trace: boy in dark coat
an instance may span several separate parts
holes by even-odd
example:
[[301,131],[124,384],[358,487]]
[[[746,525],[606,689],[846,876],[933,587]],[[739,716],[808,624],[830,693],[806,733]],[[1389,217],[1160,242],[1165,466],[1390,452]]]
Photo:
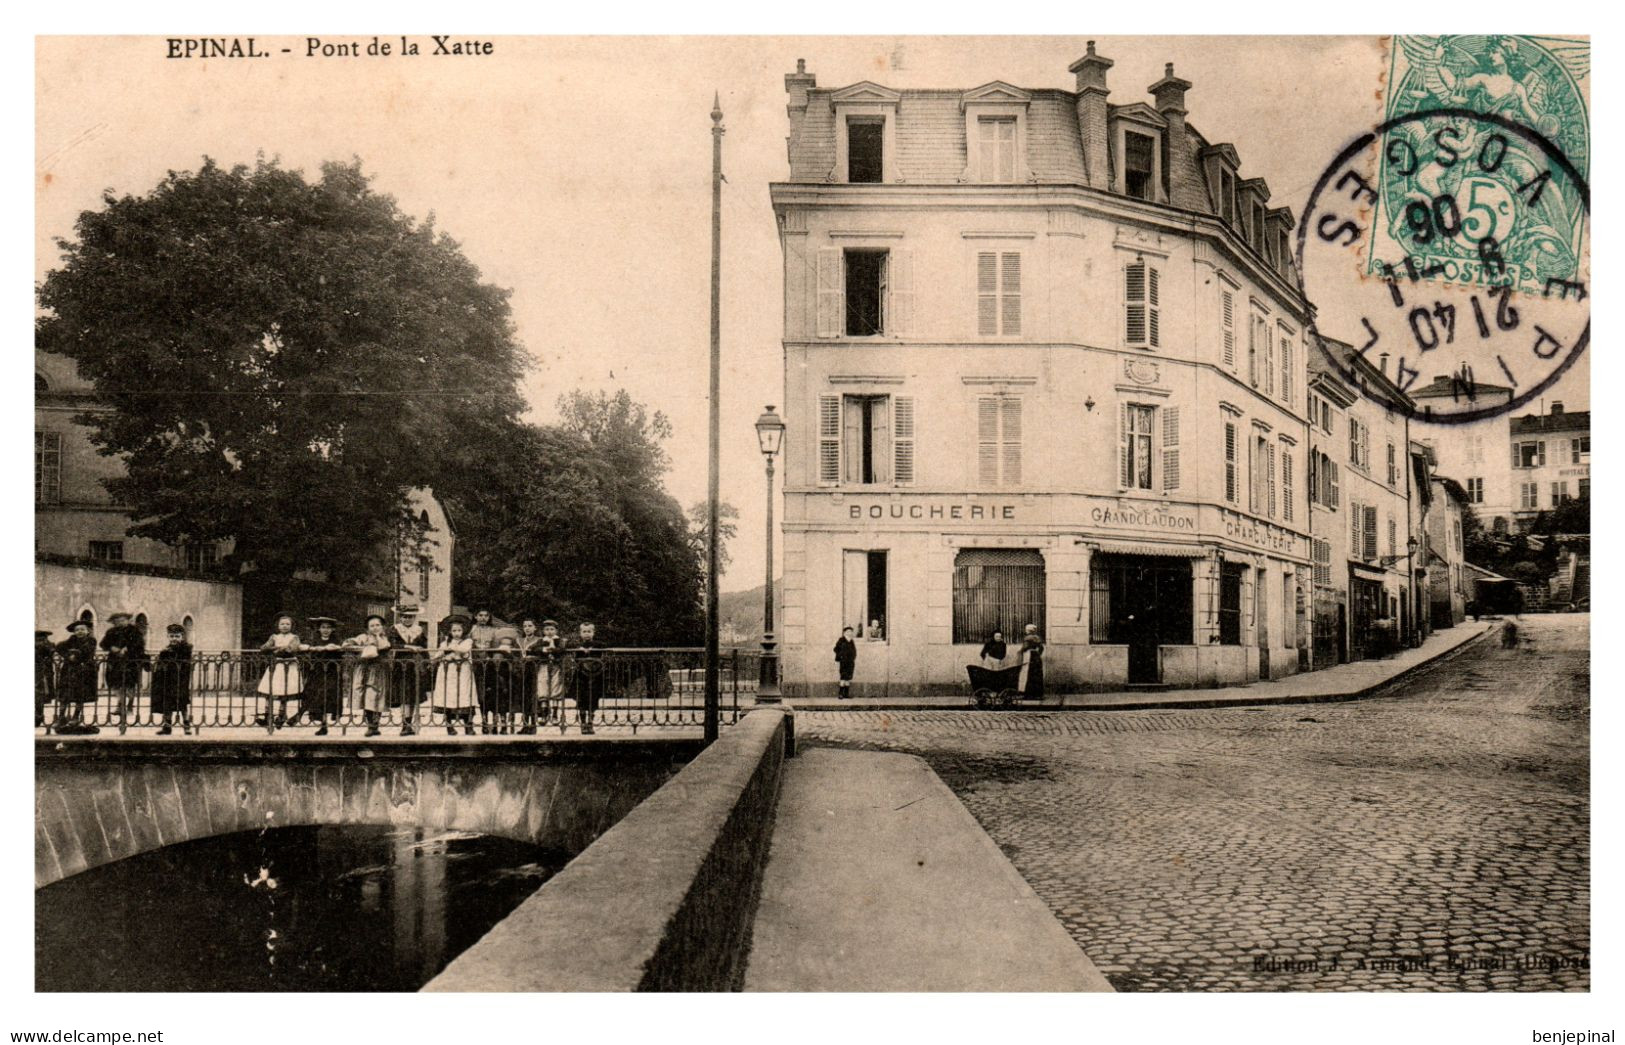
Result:
[[172,731],[171,716],[180,716],[183,726],[183,734],[191,734],[193,726],[190,712],[192,661],[193,648],[186,638],[184,626],[171,623],[166,629],[168,645],[157,654],[152,674],[151,704],[153,714],[162,716],[158,735],[170,735]]
[[833,649],[835,659],[839,669],[839,699],[850,699],[850,687],[855,671],[857,648],[853,638],[855,629],[849,625],[842,632]]
[[594,733],[594,716],[605,688],[605,667],[600,644],[596,638],[595,625],[590,622],[582,622],[579,626],[578,638],[569,643],[568,648],[574,655],[569,689],[576,706],[581,733],[588,736]]
[[57,653],[61,660],[57,683],[58,705],[55,732],[76,734],[99,733],[98,726],[84,724],[84,704],[95,704],[97,697],[97,646],[88,621],[76,620],[67,625],[71,636],[57,645]]
[[47,629],[36,629],[36,661],[35,694],[36,699],[35,728],[44,727],[44,711],[46,706],[54,703],[56,695],[56,648],[50,637],[53,633]]

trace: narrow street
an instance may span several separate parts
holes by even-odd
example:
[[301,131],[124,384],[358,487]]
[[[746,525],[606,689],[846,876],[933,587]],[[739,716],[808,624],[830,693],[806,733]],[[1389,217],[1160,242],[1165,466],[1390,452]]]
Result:
[[801,712],[797,727],[806,743],[912,752],[930,762],[1118,990],[1411,990],[1589,990],[1589,620],[1580,615],[1524,616],[1516,651],[1487,640],[1423,672],[1388,694],[1356,703],[1205,711],[1093,712]]

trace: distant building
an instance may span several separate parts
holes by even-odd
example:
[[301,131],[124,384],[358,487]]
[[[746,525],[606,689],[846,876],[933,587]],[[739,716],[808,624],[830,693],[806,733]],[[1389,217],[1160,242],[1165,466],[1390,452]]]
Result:
[[1463,525],[1463,511],[1468,502],[1465,489],[1455,479],[1435,475],[1431,480],[1433,491],[1433,506],[1429,513],[1429,600],[1432,625],[1435,629],[1449,628],[1463,621],[1473,582],[1466,576]]
[[1524,415],[1510,419],[1511,473],[1513,501],[1512,516],[1518,525],[1527,526],[1542,511],[1548,511],[1570,500],[1590,497],[1590,411],[1566,412],[1561,402],[1553,402],[1549,413]]
[[[1510,420],[1508,412],[1502,412],[1464,424],[1437,425],[1419,424],[1414,430],[1417,439],[1433,448],[1439,473],[1458,478],[1484,528],[1498,532],[1511,532],[1516,504],[1513,471],[1509,464]],[[1441,412],[1456,408],[1469,392],[1460,382],[1441,375],[1425,386],[1413,386],[1408,393],[1420,410],[1438,402]],[[1492,408],[1510,403],[1513,390],[1496,384],[1475,384],[1470,391],[1476,408]]]
[[961,90],[895,90],[869,81],[822,90],[801,63],[787,78],[790,176],[770,189],[783,251],[786,451],[783,653],[787,695],[833,694],[838,676],[829,649],[845,625],[858,633],[857,694],[963,692],[965,668],[996,628],[1016,647],[1026,623],[1044,634],[1046,683],[1053,689],[1226,684],[1291,674],[1309,663],[1310,560],[1305,403],[1308,309],[1293,271],[1290,210],[1272,206],[1264,179],[1243,176],[1235,147],[1210,141],[1186,120],[1188,83],[1168,69],[1141,100],[1109,103],[1107,60],[1090,48],[1073,66],[1076,90],[1020,87],[997,81]]
[[72,360],[36,350],[35,453],[36,621],[62,635],[68,619],[91,619],[98,633],[109,612],[125,611],[150,632],[180,622],[198,649],[228,649],[261,642],[271,626],[268,616],[284,609],[304,615],[324,613],[342,617],[359,631],[362,616],[411,600],[421,606],[425,620],[437,620],[450,612],[451,572],[457,534],[432,490],[413,490],[408,497],[429,538],[424,544],[381,549],[373,580],[358,587],[326,584],[318,572],[299,576],[290,591],[260,592],[221,565],[231,550],[230,542],[200,542],[177,545],[127,535],[131,520],[127,506],[115,503],[103,481],[122,474],[120,460],[100,453],[75,415],[98,410],[93,386],[79,376]]

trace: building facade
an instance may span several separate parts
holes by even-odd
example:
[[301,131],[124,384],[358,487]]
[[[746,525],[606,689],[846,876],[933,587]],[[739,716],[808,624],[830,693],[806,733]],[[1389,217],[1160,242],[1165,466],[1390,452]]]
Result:
[[1465,569],[1463,511],[1468,502],[1465,489],[1454,479],[1436,475],[1432,479],[1432,506],[1428,514],[1429,569],[1429,602],[1432,627],[1439,629],[1452,627],[1465,619],[1470,582]]
[[1590,454],[1589,411],[1566,412],[1561,402],[1554,402],[1547,414],[1532,414],[1511,418],[1509,427],[1513,521],[1520,527],[1528,526],[1541,511],[1549,511],[1571,500],[1590,497]]
[[770,189],[783,249],[786,422],[783,653],[788,695],[833,694],[838,671],[830,648],[847,625],[858,635],[857,695],[963,691],[965,668],[996,629],[1015,646],[1028,623],[1044,634],[1050,688],[1226,684],[1293,673],[1309,663],[1311,567],[1306,462],[1306,304],[1296,289],[1289,247],[1291,212],[1271,206],[1263,178],[1243,178],[1234,148],[1208,142],[1185,120],[1188,83],[1168,73],[1149,88],[1150,102],[1110,103],[1105,59],[1091,48],[1073,67],[1076,90],[1024,89],[1000,81],[965,90],[898,91],[868,82],[822,90],[802,65],[788,77],[790,178]]
[[[1440,431],[1419,424],[1416,437],[1433,451],[1439,473],[1459,479],[1484,527],[1497,532],[1510,532],[1514,527],[1516,496],[1513,471],[1509,466],[1510,416],[1505,411],[1464,424],[1453,424]],[[1511,403],[1512,390],[1501,385],[1475,384],[1470,390],[1460,382],[1442,374],[1426,385],[1413,386],[1408,393],[1420,410],[1445,400],[1452,404],[1449,410],[1471,393],[1473,405],[1482,408],[1493,408]]]

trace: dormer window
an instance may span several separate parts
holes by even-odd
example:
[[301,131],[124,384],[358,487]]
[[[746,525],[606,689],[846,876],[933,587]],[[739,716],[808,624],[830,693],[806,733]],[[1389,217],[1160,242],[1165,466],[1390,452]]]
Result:
[[1261,202],[1254,200],[1252,204],[1250,238],[1254,246],[1261,254],[1265,252],[1265,238],[1264,234],[1265,208]]
[[1234,176],[1228,169],[1220,169],[1220,206],[1224,220],[1235,227],[1237,219],[1236,194],[1236,181]]
[[848,162],[847,181],[851,183],[879,183],[883,181],[883,140],[885,123],[883,118],[850,118],[847,123],[848,146],[847,153]]
[[978,135],[979,167],[983,181],[1006,183],[1015,181],[1015,141],[1016,119],[1012,117],[982,117],[977,120]]
[[1154,199],[1156,140],[1150,136],[1132,131],[1124,131],[1125,151],[1125,193],[1133,197],[1148,200]]

